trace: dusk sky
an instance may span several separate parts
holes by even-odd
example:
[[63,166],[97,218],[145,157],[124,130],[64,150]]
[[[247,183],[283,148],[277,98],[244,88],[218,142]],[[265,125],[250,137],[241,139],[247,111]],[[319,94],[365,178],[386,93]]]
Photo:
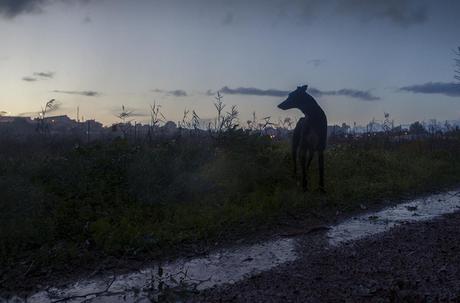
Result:
[[185,108],[194,109],[203,120],[214,116],[213,94],[220,89],[228,106],[237,104],[244,122],[255,110],[259,117],[270,116],[274,118],[300,115],[295,109],[285,112],[275,107],[298,85],[308,84],[311,93],[325,110],[330,124],[342,122],[364,124],[374,117],[381,120],[387,111],[398,124],[433,118],[444,120],[460,120],[460,88],[454,78],[454,51],[460,44],[460,0],[413,0],[309,0],[257,0],[253,1],[187,0],[0,0],[0,110],[15,115],[37,112],[47,100],[54,98],[63,105],[59,112],[75,118],[77,105],[85,118],[95,118],[107,124],[117,121],[114,114],[123,104],[137,113],[136,120],[146,122],[149,106],[155,101],[162,105],[162,111],[168,120],[179,121]]

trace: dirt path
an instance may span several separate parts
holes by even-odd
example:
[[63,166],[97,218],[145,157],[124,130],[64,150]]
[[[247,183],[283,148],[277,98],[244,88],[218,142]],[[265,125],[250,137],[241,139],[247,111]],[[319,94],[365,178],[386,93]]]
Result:
[[213,253],[193,258],[180,258],[171,262],[134,269],[130,272],[105,274],[92,278],[83,278],[44,288],[28,294],[27,302],[45,302],[64,301],[72,298],[72,302],[136,302],[140,299],[161,301],[234,302],[373,302],[414,302],[460,301],[460,236],[457,231],[460,221],[460,190],[452,191],[422,197],[380,210],[354,216],[334,225],[292,229],[278,234],[276,238],[247,245],[216,249]]
[[318,254],[318,249],[311,247],[323,245],[310,240],[301,242],[299,251],[308,251],[296,261],[232,285],[206,290],[192,300],[199,302],[440,302],[460,302],[460,212],[431,221],[401,226],[389,232],[367,239],[353,242],[334,248],[327,249]]

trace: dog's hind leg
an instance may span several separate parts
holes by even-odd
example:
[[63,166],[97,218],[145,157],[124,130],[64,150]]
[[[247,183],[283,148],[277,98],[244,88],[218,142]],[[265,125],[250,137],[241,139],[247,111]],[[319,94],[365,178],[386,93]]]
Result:
[[325,151],[321,150],[319,151],[318,151],[319,177],[319,188],[321,192],[325,193],[324,182],[324,152]]
[[299,146],[301,137],[301,133],[300,120],[299,122],[295,129],[294,129],[292,145],[292,150],[291,150],[293,162],[293,172],[294,178],[297,174],[297,161]]

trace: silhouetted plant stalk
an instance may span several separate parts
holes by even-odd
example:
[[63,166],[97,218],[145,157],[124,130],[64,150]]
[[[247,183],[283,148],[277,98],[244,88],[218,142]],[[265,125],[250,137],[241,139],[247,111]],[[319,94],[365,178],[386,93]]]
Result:
[[131,120],[126,120],[128,119],[132,116],[133,112],[126,109],[124,105],[122,105],[121,110],[121,112],[116,115],[120,120],[120,123],[118,124],[119,128],[122,132],[123,136],[123,138],[126,138],[126,136],[130,128],[130,124]]
[[215,124],[215,129],[219,134],[222,130],[223,124],[222,118],[223,120],[222,113],[222,112],[226,105],[222,102],[223,96],[219,93],[221,92],[217,92],[217,96],[215,97],[216,101],[215,100],[214,105],[217,111],[217,116]]
[[[216,110],[216,117],[206,122],[201,118],[195,110],[185,109],[181,120],[177,123],[178,129],[187,130],[189,134],[191,129],[197,134],[206,129],[210,135],[219,137],[223,132],[233,130],[239,128],[246,130],[263,133],[267,127],[292,129],[295,124],[294,120],[290,118],[279,119],[277,123],[272,122],[270,115],[259,120],[256,115],[256,111],[252,113],[252,120],[247,120],[246,125],[240,125],[239,117],[240,113],[236,104],[229,108],[223,101],[223,95],[217,91],[213,104]],[[158,130],[162,123],[166,123],[167,120],[161,111],[161,105],[155,101],[149,107],[149,121],[147,126],[139,123],[132,124],[133,111],[128,109],[125,105],[121,105],[121,110],[113,115],[119,119],[118,123],[112,124],[112,131],[116,132],[117,130],[121,133],[121,137],[126,139],[130,136],[134,135],[135,140],[139,138],[143,135],[148,140],[152,140],[154,136],[159,135]],[[49,119],[49,113],[58,109],[60,104],[57,103],[55,99],[51,99],[43,106],[38,114],[37,122],[37,131],[44,132],[50,128],[45,124]],[[89,143],[89,129],[90,125],[89,121],[81,128]],[[77,123],[80,122],[79,110],[77,107]],[[6,111],[0,111],[0,116],[7,115]]]
[[161,105],[156,103],[156,101],[155,100],[153,105],[150,105],[150,124],[148,136],[151,141],[152,137],[155,133],[161,122],[166,122],[166,119],[164,115],[160,112]]
[[50,112],[57,110],[59,107],[59,103],[54,99],[52,99],[46,102],[44,107],[42,106],[40,111],[38,115],[39,122],[38,125],[38,131],[42,133],[44,133],[47,129],[45,121],[46,115]]
[[278,126],[286,129],[291,130],[294,123],[294,121],[289,117],[287,117],[283,119],[279,119]]
[[177,124],[179,124],[179,128],[190,128],[191,123],[190,122],[188,116],[190,111],[188,109],[184,109],[182,120]]
[[194,109],[192,112],[192,123],[191,121],[193,129],[196,130],[200,128],[200,118],[197,113],[196,113]]

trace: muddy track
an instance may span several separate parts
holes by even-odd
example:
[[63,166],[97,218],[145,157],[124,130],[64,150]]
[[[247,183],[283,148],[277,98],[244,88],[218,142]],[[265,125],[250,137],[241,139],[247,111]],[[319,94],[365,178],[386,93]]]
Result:
[[[450,299],[456,297],[458,287],[456,277],[456,257],[459,245],[454,231],[460,220],[460,193],[458,189],[409,201],[396,206],[350,218],[336,225],[310,227],[302,229],[293,229],[278,234],[277,238],[251,245],[244,245],[228,248],[220,248],[210,255],[194,258],[183,258],[158,266],[142,267],[124,275],[114,273],[67,283],[61,287],[50,287],[29,297],[29,302],[51,302],[67,300],[71,298],[70,302],[98,302],[102,300],[109,302],[135,302],[139,299],[163,301],[254,301],[293,301],[306,302],[343,300],[360,301],[378,300],[395,301],[411,298],[417,302],[425,300]],[[447,289],[440,288],[430,279],[437,279],[436,274],[447,274],[447,267],[451,270],[446,281],[440,280]],[[437,261],[439,244],[444,240],[450,249],[442,248],[441,253],[455,259]],[[427,272],[426,267],[437,266],[439,271]],[[432,262],[419,256],[429,252]],[[442,297],[437,297],[437,290],[441,291]],[[454,213],[443,217],[439,216]]]
[[460,302],[460,213],[455,213],[437,219],[433,221],[404,225],[385,233],[371,238],[353,242],[317,253],[318,249],[312,249],[311,241],[301,242],[307,252],[296,261],[235,284],[203,291],[192,300],[198,302],[441,302]]

